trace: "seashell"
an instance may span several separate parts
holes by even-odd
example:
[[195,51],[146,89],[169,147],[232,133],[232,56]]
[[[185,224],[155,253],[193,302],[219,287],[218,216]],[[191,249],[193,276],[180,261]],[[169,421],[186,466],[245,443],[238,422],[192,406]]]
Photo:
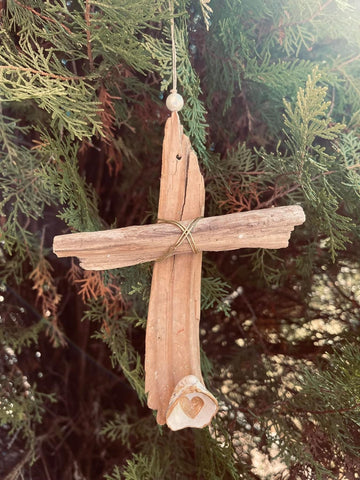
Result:
[[202,428],[210,424],[212,419],[218,410],[218,403],[216,399],[205,387],[195,375],[188,375],[181,379],[176,386],[173,392],[166,414],[166,422],[169,428],[174,431],[184,428],[190,427],[195,428]]

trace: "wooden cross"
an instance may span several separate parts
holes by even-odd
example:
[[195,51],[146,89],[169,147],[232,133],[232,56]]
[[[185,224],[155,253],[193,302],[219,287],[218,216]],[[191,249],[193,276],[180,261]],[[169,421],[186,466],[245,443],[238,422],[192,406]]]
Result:
[[285,248],[294,226],[304,223],[305,217],[302,208],[298,206],[279,207],[198,219],[190,228],[191,221],[203,216],[205,198],[204,181],[188,137],[184,135],[177,113],[173,112],[166,124],[163,148],[158,217],[162,222],[152,225],[136,226],[97,232],[77,233],[55,237],[53,249],[59,257],[76,256],[80,258],[80,264],[84,269],[101,270],[122,267],[155,260],[152,281],[146,335],[145,366],[145,389],[148,394],[148,406],[157,411],[157,423],[166,424],[173,430],[189,427],[202,428],[210,423],[218,408],[216,399],[204,386],[200,364],[199,326],[200,314],[202,251],[221,251],[247,247],[268,248]]

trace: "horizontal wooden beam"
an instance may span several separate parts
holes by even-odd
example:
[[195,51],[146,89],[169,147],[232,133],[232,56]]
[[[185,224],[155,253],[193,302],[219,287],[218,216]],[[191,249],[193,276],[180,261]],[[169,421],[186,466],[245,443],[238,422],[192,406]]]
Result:
[[[59,257],[75,256],[79,257],[81,266],[88,270],[100,270],[118,268],[156,260],[163,257],[176,242],[181,234],[181,230],[175,225],[164,223],[158,223],[149,225],[133,226],[117,229],[94,232],[86,232],[63,235],[54,237],[53,251]],[[287,247],[291,232],[296,225],[302,224],[305,220],[303,209],[297,205],[292,206],[276,207],[266,209],[235,213],[221,216],[201,218],[191,232],[197,251],[218,251],[233,250],[243,248],[264,248],[275,249]],[[189,242],[185,240],[173,253],[180,254],[192,252]],[[184,226],[189,225],[190,221],[181,221]]]

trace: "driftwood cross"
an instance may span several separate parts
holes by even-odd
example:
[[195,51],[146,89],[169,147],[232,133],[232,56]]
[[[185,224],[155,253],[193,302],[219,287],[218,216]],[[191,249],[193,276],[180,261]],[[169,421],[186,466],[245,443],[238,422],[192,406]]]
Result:
[[218,408],[216,399],[204,386],[200,364],[199,328],[202,251],[218,251],[252,247],[273,249],[286,247],[293,227],[302,224],[305,219],[301,206],[279,207],[199,219],[189,227],[193,220],[203,215],[205,198],[204,181],[199,169],[197,158],[191,147],[188,137],[183,134],[177,113],[173,112],[166,124],[163,148],[158,218],[164,220],[154,225],[135,226],[98,232],[78,233],[55,237],[53,249],[59,257],[76,256],[80,258],[80,264],[84,269],[99,270],[123,267],[155,260],[152,282],[146,334],[145,369],[145,388],[148,393],[148,406],[157,411],[157,420],[159,424],[167,423],[171,429],[176,430],[187,427],[204,427],[210,423]]

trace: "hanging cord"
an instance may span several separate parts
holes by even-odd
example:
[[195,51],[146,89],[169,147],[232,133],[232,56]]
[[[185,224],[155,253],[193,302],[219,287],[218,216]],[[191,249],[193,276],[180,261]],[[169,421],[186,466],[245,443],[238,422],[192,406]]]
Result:
[[193,253],[195,254],[200,252],[195,243],[194,239],[192,235],[192,231],[200,219],[204,217],[198,217],[194,219],[186,226],[179,222],[174,220],[166,220],[158,219],[158,223],[165,223],[177,226],[182,232],[176,243],[169,247],[169,248],[162,256],[155,260],[156,261],[160,262],[166,259],[175,254],[176,249],[186,240],[187,240],[190,246]]
[[174,2],[170,0],[169,4],[169,8],[172,16],[171,17],[171,32],[172,54],[172,70],[173,88],[171,89],[171,93],[177,93],[177,81],[176,60],[176,53],[175,32],[174,7]]
[[172,74],[173,86],[170,92],[171,92],[166,101],[166,105],[169,110],[173,112],[176,111],[176,112],[180,111],[183,107],[184,103],[182,96],[177,93],[177,72],[176,63],[177,57],[175,37],[175,30],[174,7],[174,0],[169,0],[169,8],[171,16],[170,29],[171,33],[172,53]]

